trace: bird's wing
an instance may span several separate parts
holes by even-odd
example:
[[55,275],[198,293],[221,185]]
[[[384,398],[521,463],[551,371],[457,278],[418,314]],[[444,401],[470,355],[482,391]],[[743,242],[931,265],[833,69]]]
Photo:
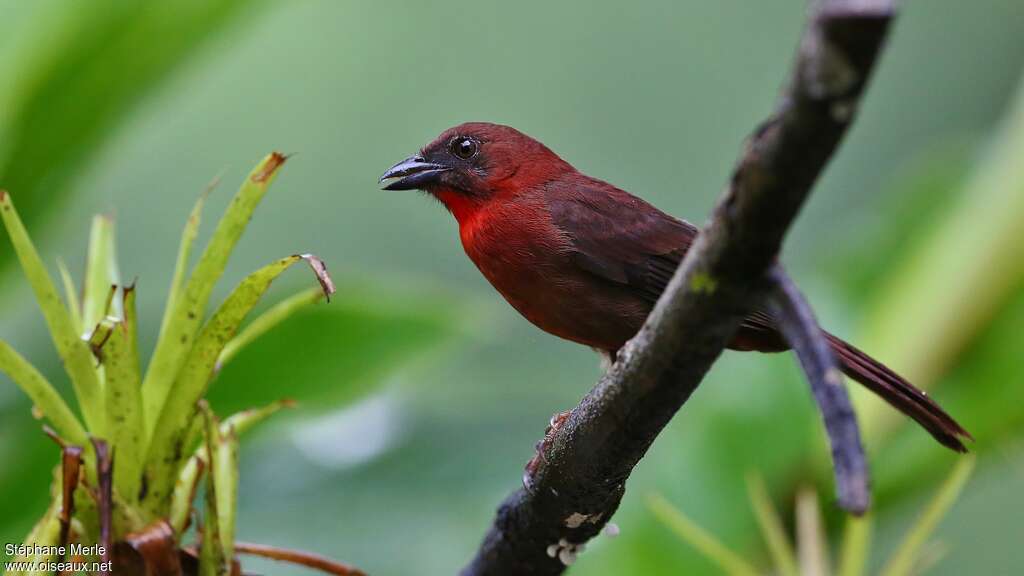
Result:
[[626,286],[653,304],[664,290],[697,233],[697,228],[686,222],[668,215],[646,202],[604,182],[582,177],[574,181],[553,183],[547,190],[547,203],[554,223],[572,243],[572,260],[581,269],[606,281]]
[[[549,187],[546,196],[553,223],[571,240],[573,251],[572,260],[579,268],[604,280],[627,287],[653,306],[664,290],[699,231],[694,225],[665,213],[646,202],[607,183],[585,177],[568,185],[561,182]],[[740,334],[756,340],[756,348],[785,349],[774,320],[766,311],[754,311],[742,321]]]

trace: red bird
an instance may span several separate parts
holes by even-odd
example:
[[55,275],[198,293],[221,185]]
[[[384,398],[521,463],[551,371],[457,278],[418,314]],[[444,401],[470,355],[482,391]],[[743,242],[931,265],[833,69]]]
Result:
[[[466,123],[447,130],[418,153],[388,169],[381,178],[385,190],[421,189],[441,201],[458,221],[461,240],[467,255],[502,296],[529,321],[551,334],[595,348],[611,359],[639,330],[697,234],[699,229],[608,183],[582,174],[543,144],[510,127],[486,123]],[[843,372],[919,423],[941,443],[957,451],[966,451],[961,439],[970,435],[927,395],[876,360],[831,333],[827,336]],[[789,349],[770,315],[761,310],[747,316],[729,348],[774,353]]]

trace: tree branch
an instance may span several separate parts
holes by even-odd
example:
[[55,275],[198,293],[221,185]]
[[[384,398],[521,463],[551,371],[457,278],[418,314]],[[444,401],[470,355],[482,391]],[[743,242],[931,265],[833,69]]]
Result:
[[462,575],[562,574],[569,554],[548,555],[551,545],[584,543],[598,533],[615,511],[623,495],[625,480],[659,433],[689,397],[733,335],[744,315],[763,302],[767,273],[773,265],[786,232],[849,125],[894,13],[893,2],[878,0],[831,0],[814,4],[796,58],[794,70],[775,113],[750,138],[725,193],[638,335],[622,349],[614,366],[553,433],[526,489],[515,492],[502,504],[475,557]]
[[771,284],[767,304],[784,337],[797,356],[821,413],[830,442],[839,506],[859,516],[866,511],[870,500],[868,471],[855,414],[830,346],[815,318],[812,310],[797,287],[780,266],[774,266],[767,276]]

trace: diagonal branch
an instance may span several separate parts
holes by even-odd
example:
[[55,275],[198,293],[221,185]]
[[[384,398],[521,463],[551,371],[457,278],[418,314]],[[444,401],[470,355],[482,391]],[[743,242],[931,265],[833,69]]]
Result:
[[623,495],[626,479],[659,433],[689,397],[733,335],[744,315],[762,302],[766,274],[773,265],[787,229],[848,128],[894,14],[893,2],[880,0],[833,0],[815,3],[799,47],[792,77],[773,116],[751,136],[722,199],[639,333],[620,353],[616,363],[553,434],[532,476],[529,489],[518,490],[506,499],[472,562],[462,571],[464,576],[516,574],[562,574],[572,554],[548,554],[549,548],[584,543],[598,533],[615,511]]
[[810,307],[797,287],[779,266],[775,266],[768,274],[770,285],[767,303],[786,340],[797,356],[809,383],[823,419],[830,442],[839,506],[858,515],[867,511],[870,499],[868,470],[855,414],[831,349]]

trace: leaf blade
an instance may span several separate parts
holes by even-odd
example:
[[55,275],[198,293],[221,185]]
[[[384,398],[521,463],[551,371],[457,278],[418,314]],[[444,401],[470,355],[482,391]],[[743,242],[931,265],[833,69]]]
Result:
[[107,316],[110,303],[111,287],[120,283],[116,260],[114,225],[113,219],[108,215],[99,214],[93,217],[88,246],[82,307],[82,324],[85,330],[91,330]]
[[207,187],[194,204],[182,232],[174,268],[159,332],[161,337],[165,332],[174,312],[176,303],[181,297],[194,242],[197,236],[206,200],[212,190],[218,185],[220,177],[218,176]]
[[65,299],[73,327],[77,333],[81,334],[83,332],[81,312],[81,305],[73,279],[63,259],[59,258],[57,260],[58,271],[60,275],[65,293]]
[[286,158],[276,151],[267,156],[250,172],[217,225],[212,237],[186,284],[181,298],[176,300],[166,331],[159,339],[143,382],[143,401],[147,435],[151,436],[179,371],[188,356],[201,324],[205,309],[213,289],[223,272],[229,257],[252,215]]
[[229,362],[246,346],[271,330],[302,309],[323,299],[325,294],[321,288],[310,288],[283,300],[263,313],[248,324],[224,347],[216,364],[218,370]]
[[13,349],[7,342],[0,340],[0,371],[4,372],[32,401],[42,412],[62,438],[77,445],[86,445],[88,441],[88,434],[79,420],[57,391],[35,367]]
[[863,576],[869,558],[870,540],[873,523],[873,518],[869,512],[861,517],[851,515],[847,517],[841,546],[838,572],[838,576]]
[[50,276],[15,210],[10,194],[0,189],[0,213],[13,246],[48,326],[51,338],[70,378],[88,428],[96,434],[103,434],[103,409],[101,384],[93,367],[91,354],[75,329],[70,316],[63,304]]
[[124,318],[113,324],[111,334],[104,346],[101,362],[104,368],[105,380],[104,389],[108,436],[117,456],[117,464],[114,468],[114,486],[131,501],[136,501],[139,493],[145,450],[145,441],[140,390],[141,381],[139,357],[137,347],[137,324],[134,285],[123,290],[123,302]]
[[[202,528],[203,537],[200,547],[199,570],[200,576],[219,576],[226,573],[226,564],[221,541],[221,533],[219,523],[220,514],[218,510],[219,499],[218,495],[219,487],[217,483],[217,475],[213,473],[206,474],[207,481],[206,486],[204,522]],[[219,453],[221,440],[216,419],[204,402],[200,407],[201,411],[201,416],[205,421],[205,443],[209,454],[215,454]]]
[[[209,454],[206,444],[201,444],[186,464],[181,473],[175,485],[169,518],[170,522],[176,533],[183,533],[187,526],[192,504],[198,483],[209,461]],[[290,407],[294,405],[290,400],[282,400],[264,407],[249,409],[235,414],[224,420],[221,424],[221,433],[226,434],[229,429],[234,430],[235,434],[240,436],[252,428],[283,408]]]
[[691,520],[659,494],[648,495],[647,502],[648,507],[660,521],[682,540],[695,548],[708,560],[715,564],[724,572],[733,576],[758,576],[758,571],[753,566]]
[[217,486],[216,496],[217,502],[218,526],[223,557],[229,564],[234,558],[234,543],[238,495],[239,473],[239,445],[238,436],[235,430],[229,426],[224,434],[219,429],[220,443],[212,459],[211,473]]
[[961,458],[906,535],[881,572],[882,576],[907,576],[913,573],[920,550],[937,527],[939,523],[956,501],[969,479],[977,459],[972,455]]
[[746,477],[748,495],[763,537],[768,546],[774,564],[777,571],[784,576],[796,576],[798,573],[792,545],[789,541],[777,510],[773,505],[763,478],[758,474],[751,472]]
[[215,369],[216,361],[226,344],[234,335],[247,314],[257,303],[272,281],[295,263],[309,258],[299,255],[293,255],[279,260],[250,274],[235,288],[202,329],[174,384],[173,390],[162,410],[148,449],[146,472],[148,491],[146,497],[148,510],[163,516],[169,507],[173,487],[183,455],[184,433],[193,408],[205,391]]

